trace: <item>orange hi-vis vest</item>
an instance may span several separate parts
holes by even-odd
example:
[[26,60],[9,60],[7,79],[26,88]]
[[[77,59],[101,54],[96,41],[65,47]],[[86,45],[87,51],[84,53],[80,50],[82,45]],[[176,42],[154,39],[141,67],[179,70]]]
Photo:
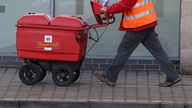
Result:
[[136,28],[141,27],[154,22],[157,21],[157,17],[153,3],[153,1],[151,0],[137,0],[137,3],[131,8],[133,9],[130,9],[124,12],[124,16],[123,21],[122,23],[124,28]]

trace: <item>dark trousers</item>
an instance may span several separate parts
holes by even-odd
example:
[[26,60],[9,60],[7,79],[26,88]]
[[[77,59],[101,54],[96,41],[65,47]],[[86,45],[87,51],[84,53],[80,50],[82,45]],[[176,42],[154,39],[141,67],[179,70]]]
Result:
[[158,38],[158,36],[156,32],[155,33],[154,28],[150,28],[139,32],[126,32],[120,44],[115,57],[112,64],[108,70],[107,71],[107,77],[110,81],[115,82],[116,82],[118,75],[121,69],[124,65],[125,63],[132,53],[140,43],[142,43],[148,51],[152,54],[162,67],[166,75],[166,80],[169,81],[173,81],[179,77],[172,64],[170,61],[168,56],[162,47],[162,46]]

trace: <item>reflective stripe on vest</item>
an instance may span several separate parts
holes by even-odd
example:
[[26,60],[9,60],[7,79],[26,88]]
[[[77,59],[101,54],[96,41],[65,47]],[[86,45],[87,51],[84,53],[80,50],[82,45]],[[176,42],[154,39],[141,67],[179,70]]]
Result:
[[140,6],[142,6],[149,3],[150,2],[152,2],[152,0],[144,0],[141,2],[136,3],[134,7],[131,7],[133,8],[131,9],[136,8]]
[[124,12],[124,16],[123,23],[122,23],[124,28],[135,28],[143,26],[151,23],[157,21],[157,18],[155,10],[153,4],[152,0],[137,0],[137,3],[131,8],[133,9]]
[[142,17],[143,17],[152,13],[156,11],[153,9],[149,10],[148,10],[139,14],[137,14],[133,16],[125,16],[124,19],[127,20],[131,20],[136,19]]

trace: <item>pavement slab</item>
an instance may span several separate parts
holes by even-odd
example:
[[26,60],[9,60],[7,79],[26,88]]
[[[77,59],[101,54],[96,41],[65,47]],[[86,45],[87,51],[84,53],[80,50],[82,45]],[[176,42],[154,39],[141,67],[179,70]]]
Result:
[[27,86],[21,82],[18,76],[19,68],[0,68],[0,108],[54,108],[63,108],[61,107],[78,108],[85,106],[82,108],[143,108],[144,106],[147,108],[192,108],[192,75],[181,75],[182,82],[171,87],[159,87],[158,84],[164,80],[165,76],[163,72],[149,71],[126,71],[124,70],[120,72],[117,82],[117,85],[114,87],[109,86],[101,82],[95,78],[94,73],[101,73],[106,71],[104,70],[81,70],[81,74],[79,79],[75,82],[67,87],[60,87],[56,86],[52,80],[51,72],[47,72],[47,75],[45,79],[39,83],[32,86]]

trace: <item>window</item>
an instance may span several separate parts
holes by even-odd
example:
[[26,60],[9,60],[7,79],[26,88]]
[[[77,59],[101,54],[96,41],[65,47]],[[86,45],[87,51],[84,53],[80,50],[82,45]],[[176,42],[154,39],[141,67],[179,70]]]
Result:
[[[0,44],[0,53],[2,53],[1,55],[6,53],[10,53],[10,54],[15,52],[16,51],[15,44],[16,38],[15,34],[16,30],[16,27],[15,27],[17,19],[21,16],[29,12],[32,12],[49,13],[49,0],[16,0],[16,2],[11,0],[2,0],[0,1],[1,7],[2,5],[7,8],[6,9],[5,13],[3,14],[0,13],[0,19],[1,17],[0,24],[1,22],[0,29],[0,37],[1,35]],[[2,11],[2,7],[0,8]]]
[[[11,0],[0,0],[0,19],[1,17],[0,24],[1,22],[0,29],[0,37],[1,35],[0,44],[0,53],[4,52],[13,53],[15,52],[15,35],[16,29],[15,25],[18,18],[23,15],[29,12],[44,13],[52,13],[52,10],[55,15],[59,15],[63,14],[79,16],[85,18],[90,25],[96,23],[95,19],[92,13],[89,0],[52,0],[54,1],[48,0],[15,0],[18,2],[14,2]],[[153,0],[156,6],[156,9],[158,13],[159,20],[159,24],[156,29],[157,32],[164,48],[170,57],[175,58],[179,58],[179,38],[180,30],[179,32],[180,24],[180,0]],[[113,58],[116,53],[117,48],[125,32],[118,31],[119,24],[121,19],[121,14],[116,15],[116,22],[108,27],[106,31],[100,40],[92,49],[88,54],[87,57],[95,58]],[[131,56],[132,58],[136,57],[147,58],[147,57],[152,58],[151,54],[141,45],[138,47]],[[89,40],[87,50],[91,47],[94,42],[91,40]],[[101,34],[105,28],[105,27],[101,28],[98,28],[99,33]],[[112,4],[118,0],[111,0]],[[96,36],[95,35],[92,29],[92,36]],[[52,6],[53,4],[54,2],[54,6]],[[6,11],[5,9],[6,6]]]

